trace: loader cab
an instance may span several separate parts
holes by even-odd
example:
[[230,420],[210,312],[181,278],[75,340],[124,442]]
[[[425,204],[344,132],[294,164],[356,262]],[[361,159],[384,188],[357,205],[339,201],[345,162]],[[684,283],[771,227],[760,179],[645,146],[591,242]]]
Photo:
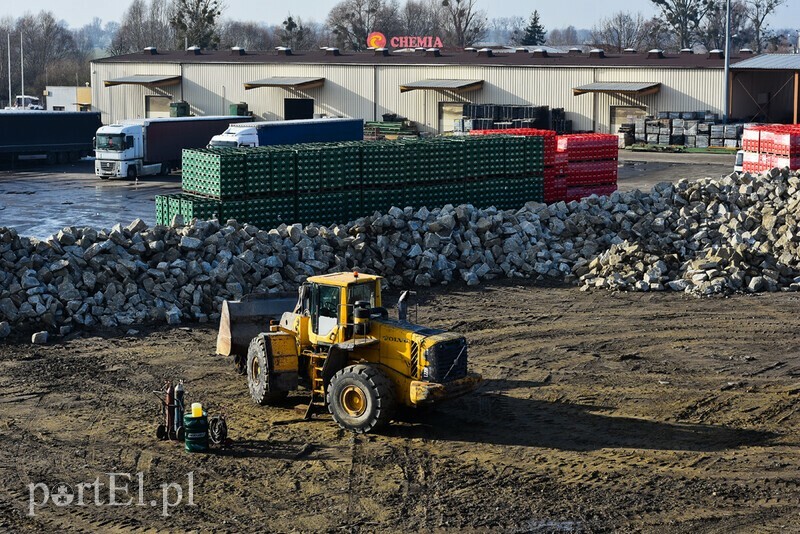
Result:
[[353,309],[356,302],[368,302],[371,307],[381,306],[380,277],[355,273],[335,273],[335,274],[312,277],[308,281],[301,296],[303,313],[308,316],[308,339],[311,345],[330,345],[342,342],[352,337],[353,325]]

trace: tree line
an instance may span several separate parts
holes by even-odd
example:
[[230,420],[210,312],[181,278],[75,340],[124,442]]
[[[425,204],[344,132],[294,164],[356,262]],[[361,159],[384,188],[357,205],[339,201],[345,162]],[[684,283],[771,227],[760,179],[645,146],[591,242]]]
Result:
[[[238,45],[250,50],[269,50],[277,46],[289,46],[297,50],[308,50],[327,45],[356,51],[367,48],[367,36],[375,30],[388,35],[439,36],[448,47],[463,47],[486,41],[515,46],[565,46],[588,45],[612,52],[632,48],[640,51],[655,48],[673,51],[700,46],[709,50],[724,47],[726,0],[649,0],[660,12],[660,16],[648,18],[639,13],[619,12],[599,21],[590,31],[570,27],[547,30],[538,11],[522,16],[490,18],[476,0],[342,0],[333,7],[322,22],[306,21],[289,13],[279,24],[225,19],[222,0],[132,0],[120,21],[103,24],[99,18],[78,29],[71,29],[50,12],[0,19],[0,34],[11,38],[11,73],[7,69],[8,40],[0,38],[0,93],[5,104],[9,73],[16,95],[20,77],[19,41],[21,36],[24,47],[26,94],[41,95],[46,85],[82,85],[90,81],[89,62],[99,56],[135,53],[150,45],[163,50],[179,50],[192,45],[207,49],[223,49]],[[746,46],[758,51],[791,51],[791,40],[786,31],[773,31],[768,26],[769,17],[788,0],[732,0],[732,42],[734,49]]]

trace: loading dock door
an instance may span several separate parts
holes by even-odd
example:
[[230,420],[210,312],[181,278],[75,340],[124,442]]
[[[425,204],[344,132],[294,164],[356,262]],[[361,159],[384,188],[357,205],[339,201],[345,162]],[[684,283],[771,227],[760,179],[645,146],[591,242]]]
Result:
[[620,126],[623,124],[633,123],[637,119],[644,119],[647,115],[646,107],[630,106],[611,106],[610,113],[610,134],[617,134]]
[[439,133],[451,133],[455,131],[455,121],[463,118],[464,114],[464,103],[454,102],[445,102],[440,103],[439,118]]
[[285,120],[312,119],[314,118],[314,99],[302,99],[288,98],[284,100],[285,104],[284,116]]
[[146,118],[157,118],[170,117],[170,107],[171,99],[168,97],[152,95],[147,95],[145,98],[145,106]]

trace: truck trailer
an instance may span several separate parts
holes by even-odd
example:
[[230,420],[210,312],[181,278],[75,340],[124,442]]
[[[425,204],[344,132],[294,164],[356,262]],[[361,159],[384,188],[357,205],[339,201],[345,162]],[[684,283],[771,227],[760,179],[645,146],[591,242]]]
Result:
[[323,119],[312,119],[280,121],[257,122],[241,124],[233,124],[222,134],[214,136],[209,143],[209,147],[251,147],[305,143],[353,141],[363,140],[364,123],[362,119],[338,118],[325,118]]
[[38,110],[32,111],[0,111],[0,158],[12,162],[20,160],[40,159],[49,163],[64,163],[77,160],[92,153],[92,140],[96,130],[102,125],[99,113],[89,112],[54,112]]
[[207,116],[205,117],[177,117],[124,120],[119,123],[101,127],[96,130],[95,147],[96,158],[95,165],[95,174],[103,179],[119,177],[136,178],[134,177],[162,174],[169,174],[172,170],[180,167],[183,149],[201,148],[206,146],[210,137],[223,131],[233,123],[243,123],[252,119],[240,116]]

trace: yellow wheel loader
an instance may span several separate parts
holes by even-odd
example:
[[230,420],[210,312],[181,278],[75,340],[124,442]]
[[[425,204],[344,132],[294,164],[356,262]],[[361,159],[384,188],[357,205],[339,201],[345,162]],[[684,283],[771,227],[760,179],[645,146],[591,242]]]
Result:
[[[232,356],[246,374],[251,396],[257,404],[266,405],[281,401],[291,391],[303,386],[312,393],[308,413],[314,405],[325,405],[340,427],[359,433],[366,433],[389,422],[398,406],[420,407],[469,392],[481,381],[480,375],[468,372],[467,343],[462,335],[416,325],[407,321],[406,292],[400,298],[397,320],[390,319],[387,309],[381,306],[381,277],[350,272],[311,277],[299,289],[298,297],[292,306],[285,295],[273,297],[249,296],[241,301],[227,301],[223,303],[217,350],[219,354]],[[277,318],[282,308],[288,310],[280,314],[280,323],[268,326],[268,320]]]

